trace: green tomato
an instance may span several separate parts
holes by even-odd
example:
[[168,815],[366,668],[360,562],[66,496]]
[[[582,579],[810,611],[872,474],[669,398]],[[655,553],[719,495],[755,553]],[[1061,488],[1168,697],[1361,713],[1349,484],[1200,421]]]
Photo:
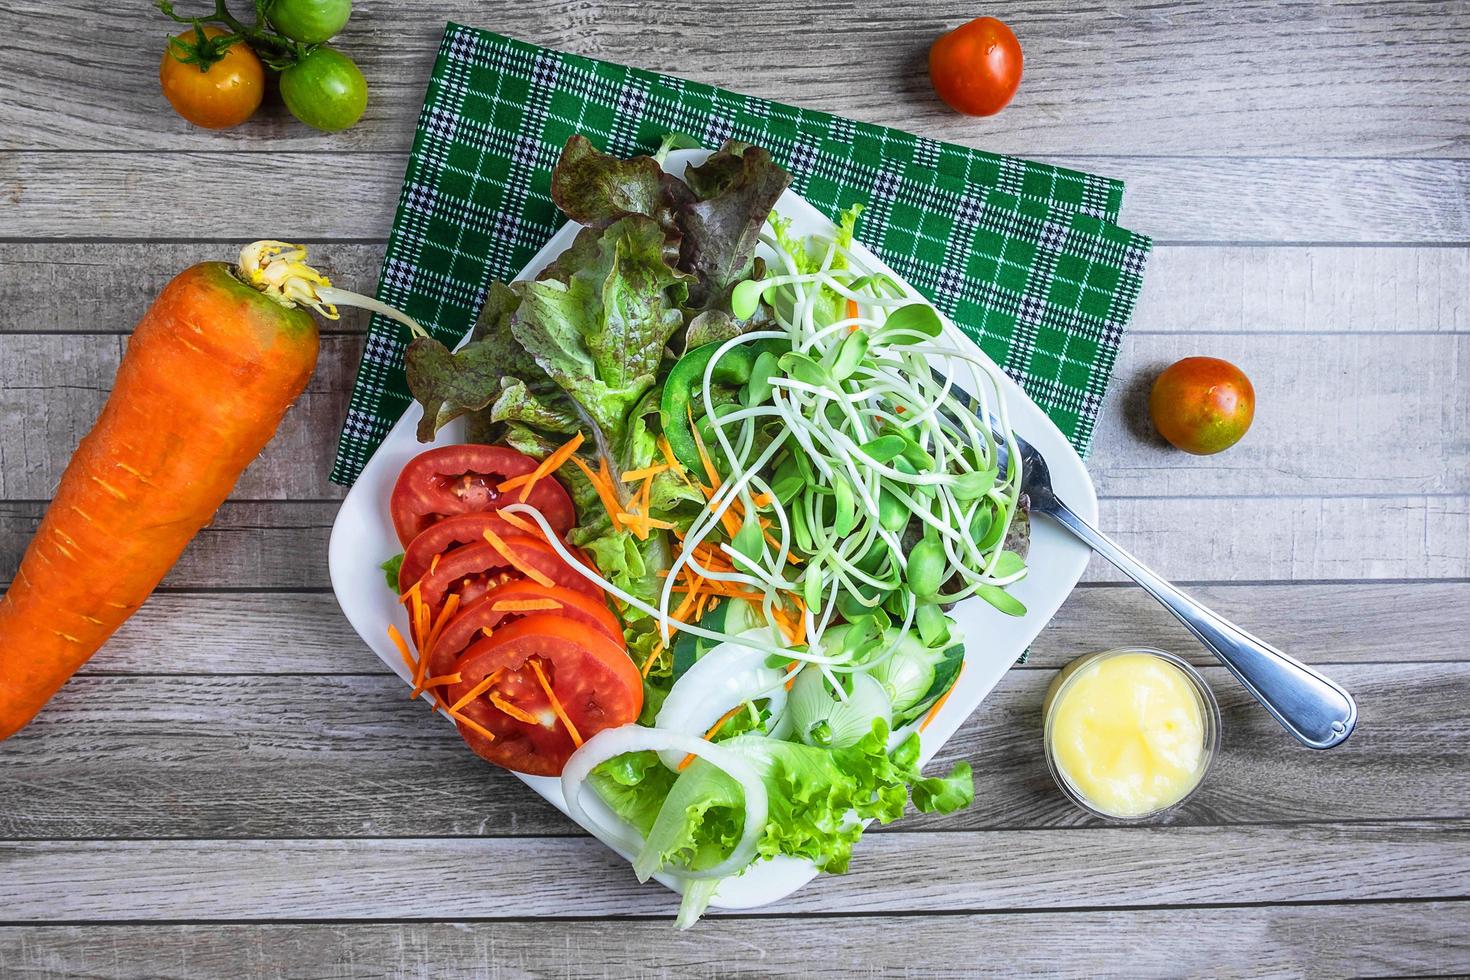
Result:
[[317,129],[330,132],[346,129],[356,123],[365,110],[367,99],[367,83],[353,61],[333,48],[323,46],[315,49],[299,62],[283,71],[280,78],[281,94],[290,112],[304,123]]
[[351,0],[272,0],[267,11],[268,20],[278,30],[292,40],[308,44],[322,43],[339,33],[347,22],[351,12]]

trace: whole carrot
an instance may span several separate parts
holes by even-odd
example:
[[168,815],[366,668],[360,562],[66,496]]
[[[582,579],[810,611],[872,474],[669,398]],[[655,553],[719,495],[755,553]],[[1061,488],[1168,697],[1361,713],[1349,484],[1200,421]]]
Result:
[[[291,291],[262,271],[285,268],[257,247],[251,268],[204,262],[179,274],[165,287],[134,330],[103,413],[77,450],[0,606],[0,740],[18,731],[146,599],[200,528],[210,520],[250,461],[258,455],[312,375],[318,352],[318,333],[311,313],[294,305]],[[324,279],[298,261],[287,272]]]

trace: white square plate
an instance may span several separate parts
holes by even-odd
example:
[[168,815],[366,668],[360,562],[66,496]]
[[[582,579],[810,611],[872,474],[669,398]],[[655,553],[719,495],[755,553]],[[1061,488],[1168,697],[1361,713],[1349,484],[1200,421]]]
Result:
[[[396,596],[386,587],[379,564],[401,551],[387,512],[390,493],[402,466],[426,448],[414,435],[422,410],[414,404],[389,433],[345,499],[333,527],[328,558],[334,592],[346,617],[376,655],[409,684],[409,674],[386,632],[391,622],[407,635],[407,616]],[[922,758],[926,763],[964,722],[1039,633],[1072,590],[1087,564],[1089,549],[1046,520],[1032,522],[1027,578],[1008,589],[1028,607],[1025,617],[1004,616],[978,597],[959,604],[952,613],[966,637],[965,668],[950,696],[922,736]],[[1009,378],[1002,382],[1012,427],[1046,457],[1057,492],[1086,520],[1096,519],[1095,490],[1080,457],[1042,410]],[[751,908],[779,900],[802,886],[817,873],[808,862],[784,858],[759,864],[721,886],[712,904],[720,908]],[[775,211],[791,220],[795,234],[831,233],[832,221],[789,189],[779,200]],[[571,243],[580,226],[568,222],[521,271],[520,279],[533,278]],[[564,813],[566,808],[558,779],[520,775],[521,780]],[[701,163],[710,151],[692,150],[671,153],[664,168],[682,177],[685,167]],[[946,319],[946,338],[959,349],[986,356]],[[463,425],[457,421],[438,432],[436,446],[463,442]],[[858,243],[852,250],[873,270],[901,278]],[[596,813],[601,803],[589,792],[585,804]],[[680,891],[677,880],[658,876],[668,886]],[[616,819],[603,807],[599,816],[606,821]]]

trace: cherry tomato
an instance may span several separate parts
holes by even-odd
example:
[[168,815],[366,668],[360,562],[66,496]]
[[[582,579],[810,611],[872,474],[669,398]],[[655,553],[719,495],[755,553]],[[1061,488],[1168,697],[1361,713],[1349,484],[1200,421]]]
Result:
[[605,595],[600,587],[566,564],[554,549],[541,540],[523,536],[501,538],[502,543],[514,554],[514,563],[489,543],[467,545],[451,552],[420,580],[420,596],[435,615],[450,594],[459,594],[461,609],[481,598],[498,585],[528,577],[522,569],[531,568],[555,584],[599,600]]
[[291,113],[304,123],[317,129],[329,132],[344,130],[355,124],[365,111],[367,100],[367,84],[359,69],[349,57],[328,46],[320,46],[280,74],[280,88],[283,99]]
[[1158,376],[1151,390],[1149,408],[1155,427],[1165,439],[1179,449],[1198,455],[1208,455],[1223,451],[1238,442],[1252,424],[1256,396],[1250,381],[1238,367],[1224,360],[1208,357],[1189,357],[1174,363]]
[[328,40],[342,30],[349,18],[351,11],[351,0],[272,0],[267,10],[268,19],[281,33],[294,40],[308,44],[317,44]]
[[[162,91],[175,111],[186,120],[198,126],[211,129],[222,129],[236,126],[251,117],[260,105],[264,91],[264,71],[262,63],[246,43],[238,41],[226,48],[222,58],[203,71],[196,65],[179,60],[177,47],[171,40],[163,55],[159,75]],[[191,30],[176,36],[176,40],[191,45],[198,40],[196,33]],[[218,27],[204,27],[206,38],[217,37],[226,32]]]
[[[495,736],[491,740],[463,723],[459,725],[462,737],[477,754],[488,761],[516,771],[539,775],[557,776],[578,744],[604,729],[634,722],[641,711],[643,698],[642,678],[623,646],[592,627],[554,615],[541,614],[520,619],[470,646],[454,667],[462,679],[444,695],[449,704],[457,703],[486,678],[495,675],[494,686],[459,709],[461,714]],[[535,671],[539,668],[561,712],[553,704]]]
[[[496,487],[506,479],[530,473],[537,465],[536,461],[510,448],[470,444],[430,449],[411,460],[402,471],[392,493],[389,510],[401,544],[407,548],[420,532],[447,517],[472,512],[493,511],[519,500],[519,491],[501,493]],[[526,502],[540,511],[558,534],[565,534],[575,521],[575,512],[569,495],[554,478],[539,480]]]
[[[523,579],[506,582],[459,612],[446,624],[432,647],[429,674],[435,676],[451,674],[461,653],[488,630],[493,631],[521,617],[542,614],[553,615],[601,631],[616,643],[623,644],[622,626],[604,601],[573,590],[558,586],[548,587]],[[538,604],[545,605],[556,603],[558,608],[537,610],[524,607]]]
[[930,48],[929,63],[931,81],[938,95],[955,110],[968,115],[986,116],[996,114],[1010,102],[1020,84],[1023,62],[1021,47],[1014,33],[1001,20],[981,16],[938,38]]

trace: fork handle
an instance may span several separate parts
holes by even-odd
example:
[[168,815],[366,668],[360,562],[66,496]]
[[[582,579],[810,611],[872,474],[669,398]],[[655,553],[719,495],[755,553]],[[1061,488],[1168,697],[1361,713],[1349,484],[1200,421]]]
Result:
[[1346,740],[1355,727],[1357,708],[1354,699],[1340,686],[1314,670],[1232,624],[1158,575],[1054,497],[1036,510],[1048,514],[1145,589],[1166,608],[1245,685],[1255,698],[1302,744],[1313,749],[1330,749]]

